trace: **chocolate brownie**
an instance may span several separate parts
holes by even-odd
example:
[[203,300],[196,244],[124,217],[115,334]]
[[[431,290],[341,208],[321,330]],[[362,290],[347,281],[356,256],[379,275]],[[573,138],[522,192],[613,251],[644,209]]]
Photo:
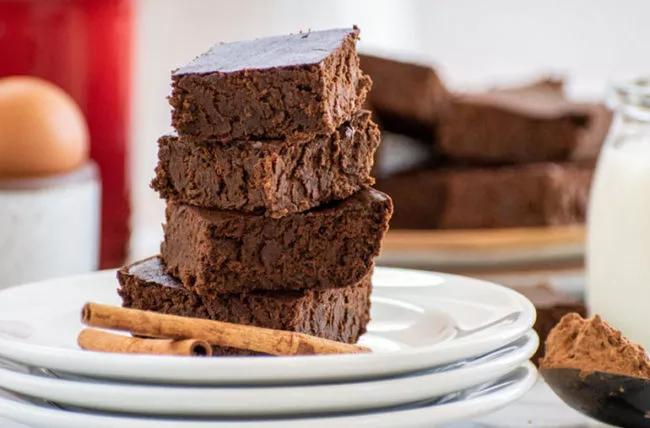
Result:
[[534,327],[540,339],[540,345],[536,353],[531,359],[536,364],[538,364],[538,360],[543,356],[544,342],[550,331],[560,320],[565,315],[572,312],[577,312],[582,316],[586,316],[586,308],[585,303],[567,294],[553,288],[547,284],[540,284],[540,285],[521,287],[514,287],[514,289],[529,299],[534,305],[537,312],[537,316]]
[[198,139],[232,140],[245,137],[260,138],[282,138],[296,135],[331,134],[360,108],[371,85],[370,79],[361,71],[355,45],[360,31],[356,28],[317,31],[246,41],[218,44],[189,64],[173,72],[170,102],[173,108],[172,123],[179,134]]
[[584,222],[593,164],[559,163],[536,163],[524,165],[487,168],[445,168],[414,171],[377,181],[377,187],[390,195],[394,202],[395,212],[391,222],[392,228],[419,229],[451,229],[517,227],[570,224]]
[[341,287],[356,283],[371,271],[374,257],[378,255],[382,238],[387,229],[392,210],[391,199],[374,189],[365,189],[347,199],[301,213],[293,214],[277,219],[258,215],[193,207],[169,201],[166,212],[165,238],[160,251],[170,274],[180,279],[187,288],[201,295],[229,292],[242,292],[250,290],[270,290]]
[[430,143],[433,138],[438,118],[448,101],[448,92],[434,70],[429,66],[403,62],[380,57],[362,54],[360,57],[362,70],[370,76],[373,82],[373,88],[368,95],[367,101],[382,129],[403,134],[422,139]]
[[278,217],[293,213],[304,211],[329,201],[343,199],[374,183],[370,173],[374,153],[379,143],[379,132],[377,126],[372,122],[368,111],[360,111],[354,115],[353,120],[342,125],[331,135],[312,137],[294,144],[288,144],[283,140],[267,141],[239,141],[226,144],[193,144],[182,137],[164,136],[159,141],[159,162],[152,186],[165,198],[196,206],[252,212]]
[[[365,331],[370,318],[371,272],[357,282],[346,287],[329,289],[309,289],[271,292],[263,291],[235,294],[215,294],[211,296],[199,296],[182,287],[179,281],[164,272],[164,267],[160,257],[152,257],[122,268],[117,273],[120,286],[118,290],[125,307],[147,310],[168,314],[209,319],[268,328],[299,332],[353,344]],[[243,352],[227,348],[221,348],[217,350],[219,354],[239,354]]]
[[558,81],[542,81],[528,86],[491,91],[486,93],[456,95],[441,119],[439,130],[439,145],[442,153],[452,160],[478,164],[492,164],[595,159],[602,145],[611,121],[611,112],[604,106],[597,104],[576,103],[565,98],[562,83]]

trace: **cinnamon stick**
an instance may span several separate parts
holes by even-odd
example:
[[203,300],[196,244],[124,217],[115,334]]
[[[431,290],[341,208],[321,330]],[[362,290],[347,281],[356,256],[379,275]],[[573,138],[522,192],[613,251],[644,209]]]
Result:
[[248,350],[273,355],[300,355],[362,353],[370,352],[370,349],[362,346],[334,341],[299,333],[196,318],[184,317],[134,309],[91,303],[87,303],[82,310],[82,322],[90,326],[128,331],[135,335],[179,339],[193,338],[205,341],[212,345]]
[[138,338],[115,334],[95,329],[83,329],[78,337],[78,343],[81,348],[87,350],[105,352],[147,354],[166,355],[193,356],[212,356],[212,347],[205,341],[193,339],[176,340],[170,339],[152,339]]

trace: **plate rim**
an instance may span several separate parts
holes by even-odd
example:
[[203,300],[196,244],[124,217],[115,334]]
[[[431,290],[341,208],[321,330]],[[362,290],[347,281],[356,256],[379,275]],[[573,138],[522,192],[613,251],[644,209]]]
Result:
[[[539,341],[535,332],[531,330],[526,335],[509,345],[514,347],[503,354],[486,361],[466,367],[453,368],[440,372],[425,371],[391,378],[347,383],[281,386],[205,386],[138,384],[124,384],[91,379],[70,379],[51,377],[18,371],[0,365],[0,387],[15,393],[62,404],[99,411],[145,414],[152,412],[161,415],[167,413],[200,416],[284,415],[303,414],[308,411],[328,413],[358,410],[362,411],[417,402],[473,387],[505,375],[528,360],[536,351]],[[188,399],[189,404],[170,404],[182,396],[186,399],[189,394],[202,400]],[[160,401],[153,410],[146,400]],[[388,388],[401,392],[397,394],[386,394]],[[137,401],[139,397],[148,397],[143,401]],[[203,400],[208,400],[209,404],[202,404]],[[8,386],[7,379],[12,379]],[[112,396],[120,397],[117,401]],[[329,397],[325,402],[322,397]],[[525,342],[517,344],[520,339]]]
[[[536,316],[535,308],[527,298],[514,290],[485,280],[457,275],[421,270],[387,267],[376,267],[375,272],[387,272],[423,274],[452,281],[467,281],[488,289],[511,296],[522,308],[521,314],[508,331],[496,336],[470,342],[450,341],[422,347],[374,354],[327,355],[290,357],[256,358],[255,376],[251,374],[251,357],[222,357],[211,359],[191,359],[192,369],[179,369],[186,371],[218,370],[224,377],[220,383],[233,384],[246,382],[261,383],[279,383],[278,379],[286,383],[376,378],[379,374],[387,376],[416,371],[447,363],[457,359],[475,356],[503,346],[522,336],[533,326]],[[0,336],[0,357],[28,365],[47,368],[63,372],[103,378],[142,380],[160,382],[159,372],[165,372],[187,366],[188,358],[169,356],[102,354],[100,359],[96,354],[85,353],[77,349],[59,348],[20,342]],[[96,281],[98,276],[114,275],[117,270],[111,269],[87,274],[57,278],[10,287],[0,292],[0,300],[4,293],[25,287],[35,287],[50,286],[58,281]],[[424,356],[432,353],[447,352],[448,356],[433,364],[416,363]],[[167,383],[202,382],[191,375],[182,381],[177,377],[169,376],[162,381]],[[392,368],[386,369],[382,356],[391,354],[400,356],[392,359]],[[309,367],[315,369],[309,374],[305,374],[299,363],[309,358]],[[328,374],[335,367],[338,374],[332,376]],[[472,346],[476,348],[473,353],[465,354]],[[125,373],[124,366],[129,366],[130,373]],[[71,368],[71,359],[77,362]],[[279,378],[278,369],[283,369]],[[212,377],[206,381],[215,382]],[[151,372],[152,365],[157,369]],[[260,376],[265,371],[270,372]]]
[[406,249],[416,251],[436,250],[441,251],[458,251],[491,252],[497,250],[503,250],[514,251],[524,249],[529,249],[571,247],[584,244],[586,236],[586,226],[582,224],[529,227],[462,229],[415,229],[391,228],[387,233],[381,250],[393,251]]
[[[53,426],[70,428],[85,427],[91,422],[97,427],[106,428],[119,425],[128,428],[144,428],[154,424],[163,428],[197,428],[238,426],[242,427],[253,426],[266,426],[270,428],[307,426],[328,427],[333,423],[346,424],[373,424],[368,426],[392,426],[398,417],[407,426],[420,426],[424,423],[447,423],[472,418],[498,409],[520,398],[532,388],[538,377],[537,371],[534,365],[529,361],[513,369],[510,373],[520,370],[525,370],[521,378],[495,391],[486,393],[478,397],[470,398],[450,403],[424,405],[414,408],[387,409],[383,412],[362,413],[354,415],[336,415],[319,418],[302,418],[248,421],[225,420],[217,421],[184,421],[148,417],[143,419],[137,419],[108,414],[79,413],[60,409],[40,407],[34,404],[0,396],[0,414],[4,411],[5,417],[18,423],[34,423],[40,426],[46,419],[49,426]],[[413,420],[404,420],[409,417]]]

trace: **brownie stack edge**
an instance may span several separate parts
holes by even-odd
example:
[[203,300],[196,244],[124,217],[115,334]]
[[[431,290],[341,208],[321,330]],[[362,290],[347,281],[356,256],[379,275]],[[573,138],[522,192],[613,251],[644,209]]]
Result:
[[[152,186],[168,203],[161,254],[124,267],[118,273],[123,306],[304,333],[345,342],[356,342],[370,319],[371,276],[392,212],[392,199],[369,186],[375,183],[370,173],[380,137],[378,127],[371,121],[369,112],[361,109],[372,81],[361,71],[355,45],[360,31],[355,27],[215,45],[212,49],[172,74],[172,123],[178,133],[159,138],[159,160]],[[216,351],[220,355],[247,354],[251,352],[223,348]]]

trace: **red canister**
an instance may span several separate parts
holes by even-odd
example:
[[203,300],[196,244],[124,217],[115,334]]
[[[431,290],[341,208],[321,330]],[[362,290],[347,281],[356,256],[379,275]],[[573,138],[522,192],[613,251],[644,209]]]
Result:
[[102,184],[101,267],[111,267],[119,265],[125,260],[129,236],[129,221],[130,213],[127,174],[127,156],[130,110],[130,92],[133,2],[129,0],[0,0],[0,77],[11,75],[33,75],[49,80],[67,91],[82,108],[89,126],[92,158],[99,166]]

